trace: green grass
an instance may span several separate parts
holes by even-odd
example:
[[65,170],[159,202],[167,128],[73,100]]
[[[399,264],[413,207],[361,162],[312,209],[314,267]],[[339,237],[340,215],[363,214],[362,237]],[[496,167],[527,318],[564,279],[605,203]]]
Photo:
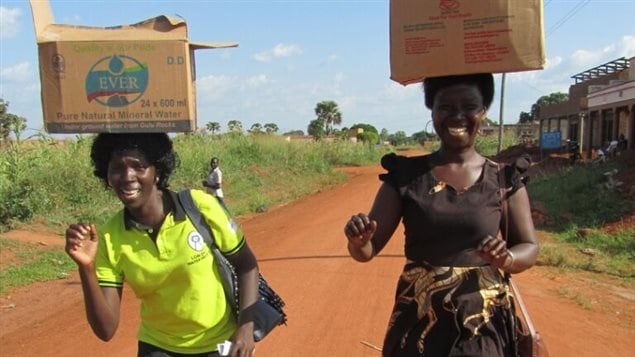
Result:
[[592,271],[629,278],[635,278],[635,227],[624,227],[610,234],[600,230],[603,226],[635,212],[635,202],[628,199],[614,188],[606,188],[607,179],[605,173],[615,169],[620,169],[619,163],[613,162],[605,165],[587,164],[568,166],[557,172],[533,179],[528,187],[529,194],[533,202],[538,202],[549,218],[545,226],[539,228],[548,231],[554,239],[550,242],[542,244],[539,264]]
[[[367,145],[344,142],[285,141],[281,136],[261,135],[252,136],[232,135],[213,136],[200,134],[176,135],[174,143],[180,162],[170,181],[170,187],[174,190],[185,188],[202,188],[201,181],[205,178],[211,156],[218,156],[223,174],[226,201],[236,215],[252,212],[294,199],[345,179],[334,167],[344,165],[365,165],[377,162],[386,149]],[[92,138],[88,136],[80,136],[76,139],[65,142],[38,141],[22,145],[12,145],[0,151],[0,230],[7,230],[35,219],[62,232],[69,223],[79,221],[90,221],[99,224],[120,208],[120,203],[93,175],[89,155]]]
[[622,194],[614,189],[606,188],[605,184],[607,180],[604,174],[614,169],[619,169],[617,162],[604,165],[590,164],[583,164],[572,166],[568,166],[557,172],[532,180],[528,188],[531,199],[540,202],[546,206],[548,215],[554,219],[550,227],[558,231],[566,230],[572,227],[598,227],[614,221],[627,214],[635,212],[635,202],[624,199]]
[[50,250],[44,251],[35,244],[18,242],[5,239],[0,239],[0,250],[11,252],[14,256],[15,263],[11,264],[7,267],[0,270],[0,295],[4,294],[9,289],[30,284],[34,282],[58,279],[62,279],[66,277],[69,271],[75,268],[75,264],[66,254],[63,250]]
[[[214,136],[199,134],[177,135],[173,141],[179,157],[179,164],[170,181],[170,186],[174,191],[186,187],[201,188],[201,182],[206,176],[212,155],[220,158],[226,201],[236,216],[251,212],[262,212],[277,204],[289,201],[344,180],[346,176],[335,170],[337,166],[375,164],[390,148],[338,141],[286,141],[280,136],[261,135],[253,136],[231,135]],[[92,136],[79,136],[74,140],[59,142],[44,140],[9,146],[0,150],[0,231],[27,226],[33,221],[40,222],[62,234],[68,224],[79,221],[101,223],[121,208],[121,204],[94,176],[89,157]],[[76,266],[63,251],[41,251],[37,246],[0,239],[0,249],[9,251],[14,255],[16,264],[3,268],[0,272],[0,294],[10,288],[29,284],[35,281],[49,280],[63,277]]]

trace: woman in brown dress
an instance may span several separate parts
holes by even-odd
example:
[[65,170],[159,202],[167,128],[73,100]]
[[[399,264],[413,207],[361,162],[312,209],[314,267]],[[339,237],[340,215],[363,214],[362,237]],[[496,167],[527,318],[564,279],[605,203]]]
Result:
[[[519,273],[531,267],[535,262],[539,250],[530,211],[530,205],[522,173],[529,163],[522,158],[499,173],[499,166],[475,151],[475,139],[494,96],[494,78],[490,73],[428,78],[424,81],[425,105],[431,109],[434,128],[441,141],[441,149],[428,155],[415,157],[406,157],[390,154],[382,158],[382,165],[388,172],[380,175],[381,185],[370,212],[356,214],[347,222],[344,229],[350,254],[356,261],[367,262],[382,251],[401,220],[404,224],[406,264],[398,282],[394,307],[383,346],[383,356],[514,356],[509,326],[510,302],[502,272]],[[498,234],[501,227],[502,198],[508,202],[507,241]]]

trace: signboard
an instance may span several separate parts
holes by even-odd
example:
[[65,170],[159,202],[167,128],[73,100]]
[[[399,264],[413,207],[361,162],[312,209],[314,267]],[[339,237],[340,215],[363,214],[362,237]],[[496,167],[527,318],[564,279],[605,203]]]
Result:
[[561,131],[555,131],[551,132],[545,132],[541,133],[540,142],[540,149],[557,149],[562,147],[561,135]]

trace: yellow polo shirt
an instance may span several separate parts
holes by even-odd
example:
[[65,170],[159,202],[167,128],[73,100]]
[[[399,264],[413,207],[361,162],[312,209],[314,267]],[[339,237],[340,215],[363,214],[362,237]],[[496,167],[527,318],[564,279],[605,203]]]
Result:
[[[190,354],[216,351],[216,344],[230,338],[237,326],[227,303],[218,272],[213,261],[213,256],[201,236],[187,217],[174,192],[166,191],[175,204],[176,209],[167,215],[158,233],[141,229],[132,224],[124,208],[99,228],[99,246],[96,261],[96,275],[101,287],[122,287],[124,280],[141,301],[141,324],[138,331],[139,340],[173,352]],[[212,196],[201,190],[192,190],[192,197],[213,232],[216,244],[227,255],[233,255],[244,246],[245,242],[242,232],[233,220]],[[156,235],[154,242],[150,235]]]

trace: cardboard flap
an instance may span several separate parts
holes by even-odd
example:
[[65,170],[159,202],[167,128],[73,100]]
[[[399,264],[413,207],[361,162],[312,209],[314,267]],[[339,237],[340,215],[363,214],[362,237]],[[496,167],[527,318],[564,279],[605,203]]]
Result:
[[123,39],[132,41],[137,40],[187,40],[187,26],[184,19],[162,15],[133,24],[108,27],[100,27],[59,24],[54,23],[54,18],[50,4],[48,0],[30,0],[34,22],[37,43],[60,41],[82,41],[88,39],[92,41],[119,41]]
[[191,49],[195,50],[200,49],[228,48],[237,47],[238,47],[239,43],[237,42],[190,42],[189,44]]
[[37,42],[40,42],[40,37],[48,26],[54,23],[53,14],[50,5],[49,1],[40,1],[30,0],[30,5],[32,10],[32,14],[34,22],[35,31]]
[[186,26],[185,20],[179,17],[173,17],[164,15],[161,15],[130,25],[132,27],[139,28],[143,28],[150,29],[156,31],[165,32],[170,31],[177,27],[182,26]]

